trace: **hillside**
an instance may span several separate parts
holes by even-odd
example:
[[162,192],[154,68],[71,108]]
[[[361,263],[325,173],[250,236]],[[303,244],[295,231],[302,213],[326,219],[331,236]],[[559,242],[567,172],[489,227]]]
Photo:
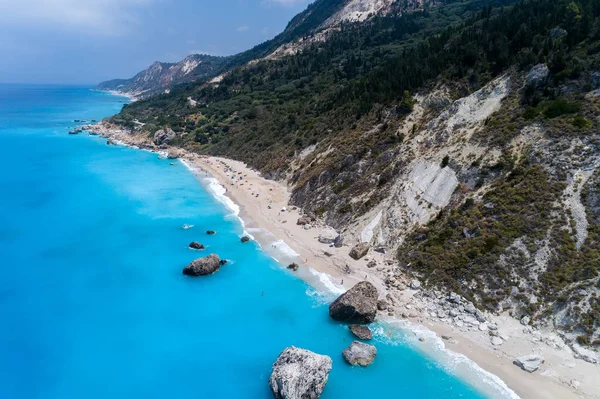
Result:
[[402,5],[397,4],[390,0],[321,0],[310,4],[307,9],[296,16],[290,21],[282,33],[269,40],[241,53],[227,57],[217,57],[205,55],[190,55],[177,64],[157,62],[130,79],[116,79],[100,83],[96,89],[115,91],[142,98],[161,93],[177,85],[195,82],[202,83],[234,68],[265,58],[277,58],[294,53],[312,42],[323,40],[346,23],[351,22],[363,21],[376,15],[397,14],[422,9],[423,7],[434,6],[440,3],[433,0],[414,0],[404,1]]
[[[177,134],[170,144],[202,154],[220,155],[245,161],[270,178],[285,181],[292,188],[291,202],[341,232],[347,243],[363,242],[396,258],[398,267],[379,271],[389,282],[393,294],[395,274],[420,279],[427,288],[460,294],[480,308],[494,313],[509,313],[527,326],[556,328],[577,354],[592,362],[599,361],[600,331],[600,134],[600,0],[446,1],[429,4],[385,4],[385,11],[368,18],[340,18],[338,3],[319,0],[287,26],[303,36],[303,21],[315,17],[307,26],[329,29],[323,40],[305,40],[296,50],[229,69],[218,83],[200,82],[175,88],[169,93],[128,105],[110,121],[134,130],[134,120],[146,124],[134,132],[151,140],[156,130],[169,127]],[[330,30],[325,23],[333,18],[340,23]]]
[[194,54],[177,63],[167,63],[155,62],[147,69],[137,74],[133,77],[129,79],[118,79],[102,82],[96,87],[98,90],[115,91],[139,97],[145,97],[162,92],[172,86],[189,82],[216,75],[222,70],[222,66],[227,62],[228,58]]

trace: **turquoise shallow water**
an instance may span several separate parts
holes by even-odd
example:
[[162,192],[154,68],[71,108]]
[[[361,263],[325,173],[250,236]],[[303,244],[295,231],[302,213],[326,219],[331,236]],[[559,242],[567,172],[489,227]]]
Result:
[[[481,398],[485,397],[435,362],[404,344],[407,338],[401,331],[378,335],[374,341],[379,351],[375,364],[367,368],[348,367],[340,353],[353,339],[345,326],[329,320],[326,298],[282,268],[253,243],[241,245],[242,226],[221,203],[214,199],[182,164],[158,159],[156,154],[128,148],[108,146],[99,137],[66,135],[73,119],[99,119],[119,111],[123,99],[77,87],[0,86],[0,137],[5,152],[0,159],[0,251],[2,255],[0,289],[0,398],[271,398],[267,382],[273,361],[286,346],[294,345],[332,356],[334,366],[323,398]],[[194,279],[183,276],[180,269],[200,254],[186,248],[193,239],[232,262],[212,276]],[[179,228],[184,222],[196,225],[187,231]],[[217,236],[205,236],[206,228],[218,231]]]

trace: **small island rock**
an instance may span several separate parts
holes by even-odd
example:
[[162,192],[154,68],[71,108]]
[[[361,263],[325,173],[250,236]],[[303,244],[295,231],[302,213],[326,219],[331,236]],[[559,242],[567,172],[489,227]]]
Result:
[[191,276],[201,276],[211,274],[219,270],[219,269],[222,264],[219,256],[215,254],[210,255],[202,258],[197,259],[193,261],[187,266],[183,270],[183,274]]
[[367,324],[373,322],[375,318],[377,310],[377,306],[378,292],[376,287],[368,281],[361,281],[336,299],[329,307],[329,315],[335,320],[360,324]]
[[215,235],[216,233],[215,231],[211,230],[207,230],[206,233],[208,235]]
[[369,327],[362,325],[354,324],[349,326],[350,331],[358,338],[364,340],[371,340],[372,338],[372,333]]
[[273,370],[269,380],[269,384],[275,398],[280,399],[318,399],[321,395],[326,384],[332,367],[332,361],[330,357],[322,355],[303,349],[292,346],[285,349],[279,356],[277,360],[273,365]]
[[342,352],[344,358],[349,364],[354,365],[367,366],[371,364],[374,360],[377,354],[377,350],[375,346],[367,344],[357,341],[353,341],[351,345]]
[[189,244],[189,246],[190,248],[198,250],[202,250],[206,248],[201,244],[197,242],[194,241]]
[[247,236],[243,236],[241,239],[241,242],[244,243],[251,241],[249,240],[251,239]]

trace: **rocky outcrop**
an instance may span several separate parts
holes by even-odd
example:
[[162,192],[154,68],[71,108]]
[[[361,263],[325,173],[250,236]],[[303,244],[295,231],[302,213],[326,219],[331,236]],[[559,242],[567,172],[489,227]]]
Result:
[[241,239],[241,242],[244,243],[251,241],[249,240],[251,239],[247,236],[243,236]]
[[299,269],[299,265],[295,263],[289,264],[287,268],[293,271],[297,271]]
[[349,364],[354,365],[367,366],[371,364],[374,360],[377,354],[377,350],[375,346],[367,344],[357,341],[353,341],[351,345],[342,352],[344,358]]
[[526,79],[526,84],[529,86],[536,87],[540,86],[545,83],[548,77],[549,73],[549,67],[545,64],[538,64],[533,66],[527,74]]
[[191,276],[201,276],[211,274],[219,270],[220,266],[223,264],[218,255],[214,254],[209,255],[209,256],[197,259],[193,261],[187,266],[183,270],[183,274]]
[[514,364],[526,371],[531,373],[537,370],[544,362],[544,358],[538,355],[531,355],[521,356],[513,361],[513,365]]
[[413,279],[410,284],[411,289],[416,290],[418,290],[421,286],[421,284],[419,280]]
[[211,230],[207,230],[206,233],[208,235],[215,235],[216,233],[215,231]]
[[367,254],[370,247],[369,244],[365,243],[359,243],[354,246],[351,250],[349,254],[353,259],[358,260],[365,256]]
[[277,360],[273,365],[273,370],[269,380],[269,384],[276,399],[316,399],[320,397],[327,382],[332,366],[332,361],[330,357],[322,355],[303,349],[292,346],[285,349],[279,356]]
[[338,297],[329,307],[329,315],[335,320],[351,323],[366,324],[373,322],[377,312],[378,292],[376,287],[368,281],[362,281]]
[[354,324],[349,326],[350,331],[358,338],[364,340],[371,340],[372,338],[372,333],[369,327],[362,325]]
[[198,250],[202,250],[206,248],[201,244],[197,242],[194,241],[189,244],[189,248],[195,249]]
[[159,146],[164,144],[168,144],[176,137],[176,133],[171,129],[170,128],[163,129],[161,129],[155,132],[153,140],[154,144]]

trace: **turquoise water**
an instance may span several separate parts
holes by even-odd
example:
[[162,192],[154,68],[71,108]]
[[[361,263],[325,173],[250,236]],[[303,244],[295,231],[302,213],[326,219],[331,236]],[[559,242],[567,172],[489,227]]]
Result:
[[[0,159],[0,252],[2,259],[0,270],[0,398],[271,398],[267,382],[273,361],[286,346],[294,345],[332,356],[334,367],[322,398],[480,398],[484,397],[432,360],[404,344],[406,337],[396,330],[392,339],[383,333],[373,340],[379,351],[375,364],[367,368],[346,366],[340,353],[353,339],[345,326],[329,320],[326,297],[316,294],[312,288],[283,269],[254,243],[241,245],[242,226],[221,203],[214,199],[180,162],[173,166],[149,152],[106,145],[103,139],[85,135],[67,136],[74,119],[99,119],[119,111],[123,99],[79,87],[0,86],[0,137],[5,151]],[[186,247],[194,239],[231,262],[212,276],[194,279],[183,276],[180,269],[200,254]],[[214,237],[203,234],[206,228],[218,231]],[[190,230],[179,228],[185,222],[196,226]]]

